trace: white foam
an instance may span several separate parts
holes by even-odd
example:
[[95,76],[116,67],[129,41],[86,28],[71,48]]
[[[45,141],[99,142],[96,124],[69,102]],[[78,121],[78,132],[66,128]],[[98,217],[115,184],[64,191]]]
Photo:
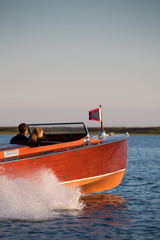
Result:
[[25,179],[8,179],[6,176],[0,177],[0,219],[17,219],[36,220],[47,219],[55,217],[55,215],[59,214],[57,210],[74,210],[80,210],[83,208],[83,204],[79,201],[81,194],[78,188],[69,188],[59,184],[56,178],[51,171],[47,170],[41,170],[32,176],[29,180]]

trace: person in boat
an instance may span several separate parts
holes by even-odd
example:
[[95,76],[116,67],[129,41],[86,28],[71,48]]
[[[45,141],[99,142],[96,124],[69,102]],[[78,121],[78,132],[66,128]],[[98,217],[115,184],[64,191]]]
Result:
[[20,134],[18,134],[11,139],[10,142],[11,143],[18,143],[27,142],[29,141],[27,137],[26,136],[28,132],[28,127],[26,123],[21,123],[18,127],[19,133]]
[[44,137],[42,128],[36,127],[38,128],[34,128],[31,135],[30,135],[28,139],[30,140],[28,141],[35,141],[33,142],[40,141],[44,141],[45,139],[45,137]]

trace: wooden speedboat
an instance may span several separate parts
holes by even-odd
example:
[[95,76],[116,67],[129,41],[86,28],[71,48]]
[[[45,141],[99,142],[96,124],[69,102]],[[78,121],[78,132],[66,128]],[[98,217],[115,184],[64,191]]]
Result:
[[32,174],[41,169],[50,169],[58,179],[61,184],[73,187],[79,187],[82,193],[92,193],[99,192],[111,189],[119,185],[124,177],[127,167],[128,139],[128,134],[111,135],[107,135],[103,132],[97,136],[90,136],[84,122],[77,122],[75,123],[68,123],[36,124],[28,124],[30,133],[34,127],[41,127],[45,134],[45,140],[37,142],[30,142],[14,144],[0,144],[0,175],[4,175],[10,178],[30,178]]

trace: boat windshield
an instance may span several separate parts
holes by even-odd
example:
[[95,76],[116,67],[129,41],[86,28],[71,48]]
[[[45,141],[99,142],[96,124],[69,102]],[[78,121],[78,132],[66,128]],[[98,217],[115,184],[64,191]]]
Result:
[[82,122],[76,122],[72,123],[52,123],[32,124],[28,124],[28,128],[29,134],[31,134],[34,128],[42,128],[44,133],[47,134],[81,134],[88,135],[88,131],[84,123]]

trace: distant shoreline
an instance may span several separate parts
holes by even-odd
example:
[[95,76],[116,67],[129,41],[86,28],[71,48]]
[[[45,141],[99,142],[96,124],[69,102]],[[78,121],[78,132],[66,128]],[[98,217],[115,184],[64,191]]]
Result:
[[[160,135],[160,127],[104,127],[104,129],[106,132],[107,133],[112,133],[119,134],[128,132],[131,135]],[[88,128],[90,133],[91,132],[92,132],[96,130],[98,133],[100,129],[99,128],[95,129],[97,128]]]
[[[160,135],[160,127],[104,127],[105,132],[108,133],[114,133],[116,134],[121,133],[125,133],[127,132],[131,135]],[[0,135],[4,134],[13,135],[18,133],[17,127],[0,127]],[[88,127],[89,132],[91,135],[94,134],[98,134],[100,130],[100,128],[94,127]]]

